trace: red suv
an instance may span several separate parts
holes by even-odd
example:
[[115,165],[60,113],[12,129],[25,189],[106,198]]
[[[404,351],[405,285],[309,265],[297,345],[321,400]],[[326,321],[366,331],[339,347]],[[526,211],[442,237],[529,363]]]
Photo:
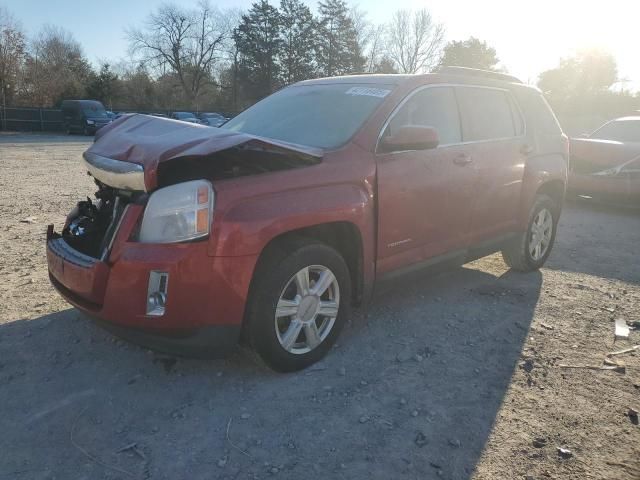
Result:
[[286,88],[266,98],[217,129],[142,115],[126,115],[100,130],[94,144],[83,157],[98,187],[95,201],[83,201],[71,212],[61,234],[48,227],[47,254],[51,282],[68,301],[119,335],[154,348],[201,355],[222,354],[243,338],[270,367],[284,372],[301,369],[319,360],[335,341],[352,307],[371,297],[375,283],[446,260],[463,263],[500,250],[511,268],[524,272],[541,268],[551,251],[565,191],[567,173],[568,141],[539,91],[505,75],[449,67],[433,75],[368,75],[309,80]]

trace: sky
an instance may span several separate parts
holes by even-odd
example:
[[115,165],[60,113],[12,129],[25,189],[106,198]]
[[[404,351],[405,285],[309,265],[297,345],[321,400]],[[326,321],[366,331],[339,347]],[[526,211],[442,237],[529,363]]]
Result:
[[[396,9],[403,8],[412,9],[427,8],[436,20],[446,25],[446,40],[462,40],[472,36],[485,40],[496,49],[503,67],[526,82],[535,83],[540,72],[555,67],[561,58],[573,55],[582,49],[597,48],[613,53],[618,63],[619,77],[626,81],[619,85],[635,90],[640,90],[640,56],[637,51],[637,26],[640,15],[640,0],[609,0],[605,3],[592,0],[542,0],[532,1],[510,0],[380,0],[353,0],[348,3],[368,12],[368,19],[375,23],[385,23]],[[70,31],[81,43],[88,58],[96,64],[101,60],[116,61],[127,56],[127,43],[124,32],[125,27],[140,25],[152,10],[162,4],[165,0],[108,0],[101,2],[81,0],[0,0],[0,5],[8,8],[21,23],[28,34],[34,34],[45,24],[59,25]],[[249,8],[252,0],[210,0],[220,8]],[[184,6],[195,5],[198,0],[179,0]],[[313,10],[317,4],[317,0],[306,0]],[[274,5],[280,0],[271,0]]]

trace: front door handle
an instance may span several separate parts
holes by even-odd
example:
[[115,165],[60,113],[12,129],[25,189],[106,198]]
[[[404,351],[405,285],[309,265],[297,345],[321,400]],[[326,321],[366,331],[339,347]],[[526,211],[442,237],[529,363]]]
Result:
[[471,156],[466,154],[462,154],[457,156],[453,159],[453,163],[457,165],[466,166],[464,165],[469,165],[473,160]]

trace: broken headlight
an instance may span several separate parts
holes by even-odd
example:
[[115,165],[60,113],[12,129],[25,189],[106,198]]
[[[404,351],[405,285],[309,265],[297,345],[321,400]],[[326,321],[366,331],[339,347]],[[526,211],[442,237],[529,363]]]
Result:
[[203,180],[196,180],[165,187],[154,192],[150,197],[144,213],[138,240],[144,243],[171,243],[187,241],[207,236],[210,230],[214,201],[214,193],[210,182]]

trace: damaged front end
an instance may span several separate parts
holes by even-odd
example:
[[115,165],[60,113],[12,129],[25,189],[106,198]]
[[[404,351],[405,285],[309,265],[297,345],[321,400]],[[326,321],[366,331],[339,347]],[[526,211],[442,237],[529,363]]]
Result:
[[[107,280],[114,269],[123,268],[118,256],[126,244],[127,252],[139,252],[146,263],[148,252],[157,251],[161,244],[178,244],[208,237],[212,222],[215,193],[212,182],[308,166],[318,163],[323,155],[321,150],[233,132],[141,115],[131,115],[122,117],[99,131],[95,142],[83,155],[86,168],[98,187],[94,197],[79,202],[69,214],[59,234],[49,225],[47,236],[47,252],[51,282],[71,301],[87,310],[98,309],[103,304]],[[162,255],[187,256],[186,250],[178,247],[174,250],[162,249]],[[206,254],[208,245],[201,243],[189,250]]]
[[312,165],[320,161],[323,151],[239,133],[201,127],[179,122],[140,115],[131,115],[122,118],[101,130],[94,145],[83,154],[86,168],[98,187],[94,200],[89,198],[79,202],[69,215],[61,234],[50,234],[56,238],[62,238],[67,245],[79,253],[95,259],[106,260],[125,210],[132,203],[145,205],[151,193],[159,188],[201,179],[214,181],[291,169]]
[[85,255],[102,260],[106,259],[114,239],[124,212],[128,205],[132,202],[138,201],[144,196],[143,192],[137,192],[115,189],[96,180],[98,190],[95,194],[95,201],[90,198],[79,202],[75,208],[68,215],[60,237],[73,249]]
[[122,117],[100,131],[94,144],[84,155],[85,162],[90,173],[101,182],[114,188],[151,192],[158,188],[181,182],[202,178],[212,181],[308,166],[320,162],[324,153],[322,149],[304,146],[227,130],[210,128],[172,120],[142,115],[130,115]]

